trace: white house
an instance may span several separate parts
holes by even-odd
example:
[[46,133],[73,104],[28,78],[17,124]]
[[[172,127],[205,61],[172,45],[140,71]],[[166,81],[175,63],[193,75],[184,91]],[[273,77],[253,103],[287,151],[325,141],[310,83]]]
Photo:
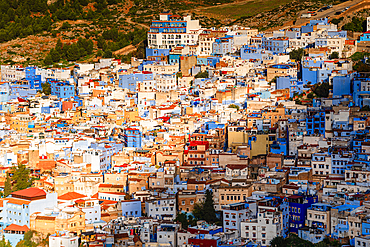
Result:
[[145,210],[148,216],[148,217],[152,217],[158,219],[162,219],[168,217],[174,219],[175,219],[176,215],[176,200],[173,196],[169,198],[161,198],[150,200],[145,202]]

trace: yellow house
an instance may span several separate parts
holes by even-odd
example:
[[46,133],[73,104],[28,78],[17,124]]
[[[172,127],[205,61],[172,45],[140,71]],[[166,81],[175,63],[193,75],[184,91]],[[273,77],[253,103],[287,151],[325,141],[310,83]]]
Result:
[[135,122],[139,116],[138,111],[138,109],[136,108],[132,108],[129,110],[125,110],[124,115],[124,119],[128,122]]
[[19,114],[19,115],[11,117],[10,122],[10,128],[20,133],[28,133],[29,131],[29,127],[28,129],[29,124],[32,120],[32,116],[30,116],[26,114]]
[[56,176],[54,179],[54,189],[56,193],[57,191],[58,196],[60,196],[66,193],[75,191],[74,190],[74,186],[72,182],[71,181],[70,176]]
[[[39,213],[35,213],[30,216],[30,229],[41,233],[45,235],[54,233],[58,231],[68,231],[73,232],[80,233],[85,230],[86,225],[85,224],[85,213],[80,209],[76,207],[70,208],[59,213],[59,215],[57,216],[42,215]],[[63,218],[62,214],[67,216]]]
[[285,119],[286,117],[285,112],[285,108],[283,107],[277,107],[274,109],[270,110],[266,110],[262,112],[262,119],[270,119],[271,121],[271,127],[274,127],[277,122],[282,119]]
[[273,142],[269,140],[269,135],[267,134],[261,134],[253,135],[247,132],[240,132],[232,131],[234,132],[229,132],[228,146],[232,148],[232,152],[236,152],[238,147],[241,146],[245,146],[247,145],[250,150],[250,158],[254,156],[266,154],[270,153],[269,152],[269,147],[271,143]]

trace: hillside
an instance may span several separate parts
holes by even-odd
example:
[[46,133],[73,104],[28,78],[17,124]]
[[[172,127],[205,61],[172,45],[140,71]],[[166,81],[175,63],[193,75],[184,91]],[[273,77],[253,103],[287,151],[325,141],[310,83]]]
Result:
[[262,30],[273,27],[280,26],[295,19],[301,10],[311,9],[315,10],[326,4],[337,2],[333,0],[314,0],[302,2],[298,0],[284,0],[280,1],[266,0],[246,0],[240,1],[226,0],[90,0],[0,0],[0,55],[0,63],[15,63],[41,65],[66,66],[77,61],[91,62],[103,57],[116,57],[127,61],[133,55],[143,57],[146,44],[146,33],[152,19],[157,17],[161,11],[170,11],[177,14],[192,13],[194,18],[198,18],[203,26],[217,26],[235,24],[256,27]]

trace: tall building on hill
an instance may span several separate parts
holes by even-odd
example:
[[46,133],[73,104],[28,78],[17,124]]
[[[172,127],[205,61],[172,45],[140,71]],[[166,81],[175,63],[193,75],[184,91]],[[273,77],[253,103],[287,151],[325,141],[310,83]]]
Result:
[[184,16],[182,20],[181,17],[177,15],[173,15],[170,13],[161,13],[159,20],[153,20],[148,33],[148,42],[149,48],[158,49],[170,49],[179,45],[195,45],[198,41],[198,37],[200,29],[199,20],[191,20],[191,15]]

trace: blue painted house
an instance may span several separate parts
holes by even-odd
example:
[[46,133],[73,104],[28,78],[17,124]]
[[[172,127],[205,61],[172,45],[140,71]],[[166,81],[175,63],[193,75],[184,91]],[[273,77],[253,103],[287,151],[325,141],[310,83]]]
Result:
[[298,233],[298,229],[304,226],[305,226],[305,222],[307,214],[307,210],[312,204],[317,203],[318,199],[317,196],[296,195],[292,195],[287,198],[289,205],[289,232]]
[[145,81],[154,80],[154,77],[152,72],[148,72],[144,71],[141,73],[136,73],[124,75],[120,75],[119,78],[119,87],[126,89],[128,89],[133,92],[136,92],[138,89],[140,81],[141,83]]
[[270,51],[274,54],[286,53],[286,51],[289,46],[289,39],[286,37],[282,38],[278,38],[264,39],[262,41],[262,48],[268,51]]
[[351,93],[351,79],[352,79],[350,75],[345,75],[347,76],[337,76],[333,77],[333,96],[336,97],[336,96],[340,97],[344,95],[350,95]]
[[308,113],[306,119],[306,127],[307,135],[320,134],[325,135],[325,112],[323,111],[319,111],[315,109],[311,109],[306,113]]
[[123,140],[124,138],[124,143],[125,147],[141,148],[142,146],[142,134],[140,130],[135,128],[126,128],[124,131]]
[[146,57],[148,60],[155,61],[162,61],[163,56],[164,57],[168,57],[170,50],[171,49],[160,49],[148,48],[147,46],[146,51]]
[[26,67],[25,70],[25,78],[28,82],[29,81],[30,88],[33,89],[41,90],[42,79],[41,75],[36,75],[36,73],[37,67]]
[[215,39],[215,42],[211,45],[213,45],[213,55],[224,55],[233,53],[233,49],[234,41],[232,36],[226,36],[224,37]]
[[70,82],[58,81],[52,81],[51,84],[51,95],[55,95],[59,98],[68,98],[75,97],[75,86],[69,83]]
[[271,51],[267,51],[261,48],[259,48],[256,46],[251,46],[245,45],[247,46],[243,46],[240,50],[240,53],[241,59],[251,60],[249,59],[256,60],[271,60],[272,58],[272,53]]

